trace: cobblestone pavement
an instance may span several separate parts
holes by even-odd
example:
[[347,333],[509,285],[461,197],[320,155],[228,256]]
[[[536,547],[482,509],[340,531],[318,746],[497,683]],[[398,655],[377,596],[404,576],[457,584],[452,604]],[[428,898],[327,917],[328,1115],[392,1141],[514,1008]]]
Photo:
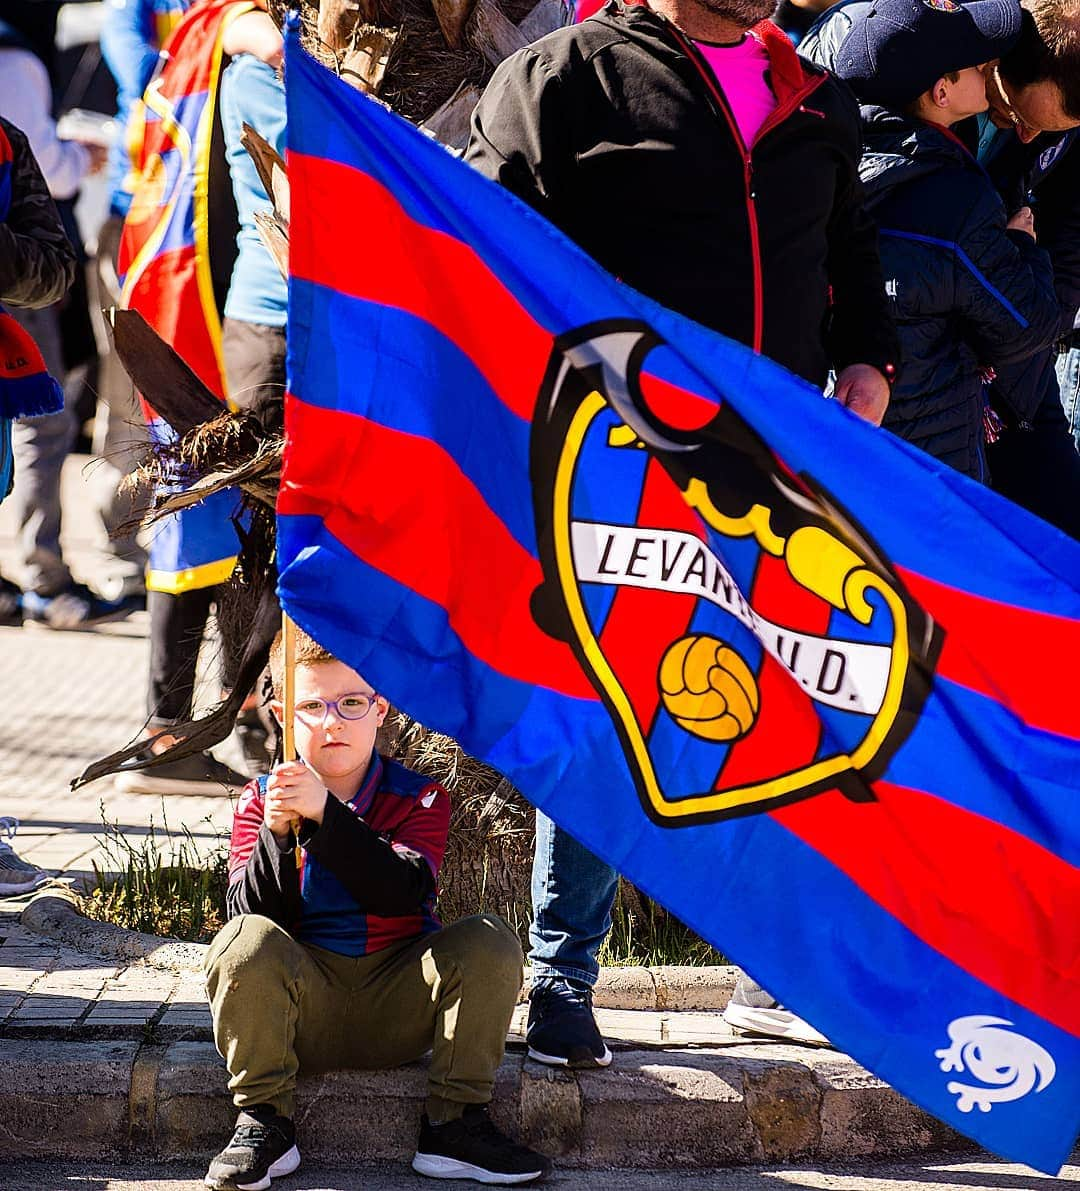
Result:
[[[193,964],[184,970],[173,970],[148,964],[96,958],[28,930],[18,922],[19,902],[0,902],[0,1038],[61,1037],[71,1039],[128,1039],[161,1042],[212,1040],[211,1025],[201,974]],[[720,1019],[719,1013],[599,1009],[595,1012],[604,1036],[617,1046],[672,1047],[746,1045]],[[523,1043],[527,1004],[517,1006],[508,1036],[508,1043]]]
[[[171,798],[119,794],[107,778],[72,793],[69,784],[90,762],[136,738],[143,724],[148,650],[146,613],[137,614],[122,622],[102,626],[90,632],[58,632],[36,627],[0,627],[0,815],[15,815],[21,821],[15,849],[23,857],[48,870],[62,872],[76,880],[88,877],[93,863],[109,869],[110,858],[100,841],[104,823],[116,824],[136,847],[153,826],[159,834],[165,822],[180,837],[189,831],[197,848],[211,851],[230,826],[231,808],[227,797]],[[64,553],[77,578],[92,580],[99,566],[100,553],[84,494],[90,460],[79,456],[70,458],[64,472]],[[13,574],[16,555],[11,503],[0,505],[0,572]]]
[[148,966],[98,959],[43,938],[21,927],[13,914],[0,915],[0,1034],[12,1038],[59,1037],[93,1039],[158,1037],[162,1040],[210,1039],[210,1021],[202,978],[198,972],[171,972]]
[[[166,798],[119,793],[108,778],[71,792],[70,783],[90,762],[136,738],[143,725],[148,650],[146,613],[87,632],[57,632],[34,626],[0,628],[0,815],[15,815],[21,823],[13,843],[19,855],[75,885],[90,881],[94,864],[107,871],[120,864],[118,845],[108,846],[104,825],[114,826],[131,847],[138,849],[152,832],[166,857],[182,844],[205,855],[220,847],[228,832],[232,808],[228,796]],[[209,1019],[200,975],[98,960],[42,938],[18,925],[19,901],[0,899],[0,1029],[8,1036],[138,1037],[151,1026],[165,1036],[209,1037]],[[92,580],[99,566],[100,552],[85,498],[88,458],[71,457],[64,472],[64,552],[77,579]],[[12,509],[0,504],[0,572],[14,574],[16,555]]]
[[115,824],[135,846],[154,827],[159,834],[166,823],[180,837],[186,830],[205,853],[217,844],[219,833],[228,831],[232,811],[228,797],[162,797],[120,794],[106,778],[72,793],[69,783],[93,760],[135,738],[142,725],[147,646],[144,626],[135,621],[80,634],[27,628],[0,628],[0,690],[4,706],[0,722],[0,815],[15,815],[21,821],[15,847],[21,856],[48,870],[63,871],[73,878],[88,877],[93,861],[108,869],[111,865],[101,841],[104,823]]

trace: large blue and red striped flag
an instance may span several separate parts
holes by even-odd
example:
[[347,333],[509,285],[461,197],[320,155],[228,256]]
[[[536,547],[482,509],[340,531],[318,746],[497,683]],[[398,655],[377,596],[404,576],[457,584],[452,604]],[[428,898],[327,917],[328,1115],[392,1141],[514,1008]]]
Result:
[[1080,549],[1048,526],[843,410],[771,362],[648,301],[611,278],[532,211],[306,57],[292,35],[287,53],[289,168],[293,197],[286,458],[279,509],[280,594],[294,620],[400,706],[504,771],[536,805],[746,968],[784,1002],[902,1093],[995,1151],[1055,1171],[1068,1153],[1080,1121],[1080,728],[1071,689],[1080,666]]

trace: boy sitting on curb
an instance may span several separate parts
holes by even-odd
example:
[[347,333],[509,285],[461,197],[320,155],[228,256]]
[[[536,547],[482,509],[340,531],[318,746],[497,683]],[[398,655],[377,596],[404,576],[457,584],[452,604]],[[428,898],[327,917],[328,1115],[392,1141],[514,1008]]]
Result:
[[984,385],[988,370],[1026,358],[1056,338],[1061,317],[1049,256],[1036,245],[1031,211],[1024,207],[1008,220],[1000,197],[968,147],[951,131],[960,121],[987,110],[986,75],[1022,32],[1019,0],[872,0],[842,9],[851,28],[828,61],[827,39],[811,40],[810,56],[847,82],[862,105],[863,151],[859,169],[867,209],[879,225],[881,262],[901,341],[901,369],[882,425],[955,469],[988,483],[984,444],[998,433],[992,413],[984,414]]
[[[489,1121],[486,1111],[521,980],[521,949],[503,920],[483,914],[442,928],[434,914],[437,875],[448,837],[449,797],[439,785],[374,752],[375,735],[389,707],[362,677],[297,630],[294,734],[301,761],[276,766],[270,776],[247,785],[235,814],[230,847],[229,921],[211,944],[205,966],[216,1044],[226,1061],[234,1102],[240,1110],[233,1139],[211,1163],[205,1181],[212,1188],[262,1189],[300,1165],[292,1117],[297,1071],[391,1067],[417,1059],[431,1049],[428,1100],[412,1168],[438,1178],[473,1178],[486,1183],[523,1183],[542,1177],[550,1166],[545,1158],[509,1141]],[[271,651],[275,715],[280,722],[284,651],[280,633]]]

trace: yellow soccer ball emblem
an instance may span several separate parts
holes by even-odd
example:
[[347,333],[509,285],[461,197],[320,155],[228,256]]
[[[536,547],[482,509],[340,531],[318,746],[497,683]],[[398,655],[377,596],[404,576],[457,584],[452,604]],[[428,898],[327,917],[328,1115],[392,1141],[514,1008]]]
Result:
[[668,647],[660,664],[658,682],[664,707],[683,729],[702,739],[718,742],[733,741],[746,734],[753,727],[759,708],[760,699],[756,679],[743,658],[724,642],[712,636],[695,634],[681,638]]

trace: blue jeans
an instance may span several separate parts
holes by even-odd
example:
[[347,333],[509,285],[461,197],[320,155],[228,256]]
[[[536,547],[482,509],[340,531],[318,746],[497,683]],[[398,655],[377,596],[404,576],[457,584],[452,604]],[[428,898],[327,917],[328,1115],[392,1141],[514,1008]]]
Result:
[[1080,451],[1080,348],[1074,347],[1058,357],[1057,370],[1062,405],[1074,439]]
[[618,879],[617,872],[560,829],[546,816],[538,812],[536,818],[536,839],[532,875],[533,920],[530,926],[530,961],[534,977],[561,977],[594,986],[599,973],[597,954],[611,926],[611,915]]
[[12,423],[10,419],[0,418],[0,502],[2,502],[8,494],[13,477],[13,454],[11,442]]

